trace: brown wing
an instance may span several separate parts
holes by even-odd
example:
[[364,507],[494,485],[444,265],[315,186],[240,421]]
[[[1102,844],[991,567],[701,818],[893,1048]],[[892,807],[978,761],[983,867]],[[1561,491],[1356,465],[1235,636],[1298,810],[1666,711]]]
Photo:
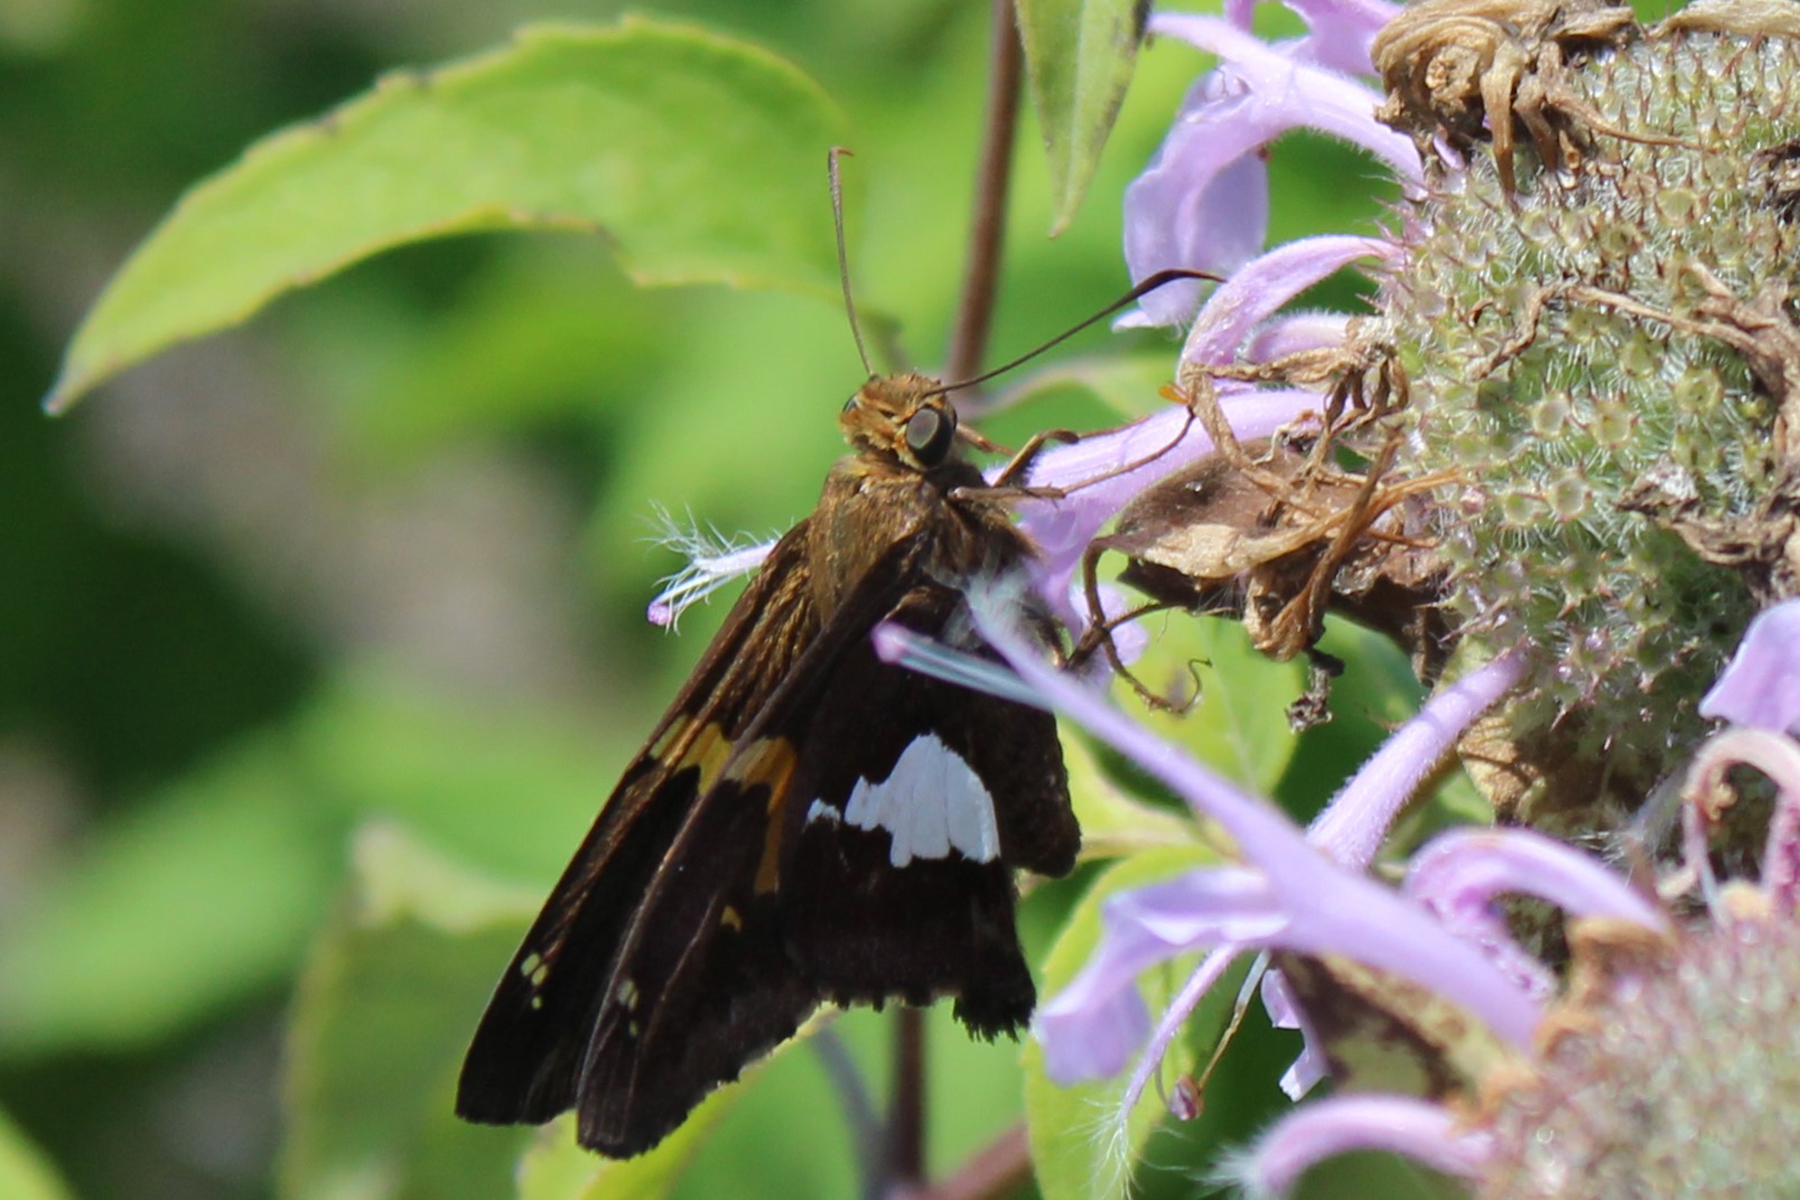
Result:
[[795,752],[783,733],[801,725],[846,647],[862,641],[916,572],[917,542],[895,542],[822,628],[812,600],[803,523],[782,539],[607,804],[498,984],[464,1062],[456,1110],[467,1119],[492,1123],[539,1122],[578,1106],[582,1143],[613,1155],[635,1154],[654,1144],[711,1090],[796,1029],[819,998],[794,967],[771,896],[757,885],[772,822]]
[[863,576],[742,731],[709,788],[690,802],[659,863],[637,894],[588,1027],[575,1098],[582,1144],[616,1156],[645,1151],[680,1123],[703,1097],[794,1032],[821,999],[817,985],[800,970],[786,926],[779,871],[782,815],[802,751],[799,736],[874,627],[917,573],[918,543],[897,541]]
[[[984,1034],[1013,1029],[1031,1010],[1031,985],[1013,929],[1012,865],[1060,874],[1072,863],[1076,837],[1053,723],[1047,716],[932,681],[875,660],[867,634],[889,613],[930,634],[943,633],[960,603],[959,592],[933,579],[934,538],[905,535],[921,510],[893,517],[825,621],[814,609],[803,525],[784,538],[597,821],[496,990],[464,1066],[457,1111],[472,1120],[537,1122],[576,1106],[582,1143],[615,1157],[640,1153],[670,1132],[705,1095],[793,1032],[822,997],[872,1001],[954,994],[963,1020]],[[850,795],[864,779],[898,788],[903,756],[927,732],[952,749],[991,799],[996,852],[971,864],[915,858],[913,867],[894,869],[891,830],[848,828],[840,846],[827,845],[829,818],[805,819],[815,800],[848,822]]]
[[819,627],[806,576],[804,521],[781,540],[739,599],[699,664],[611,795],[496,987],[464,1062],[456,1109],[466,1119],[489,1123],[542,1122],[573,1106],[590,1037],[628,921],[697,801],[712,788],[736,739],[799,658]]

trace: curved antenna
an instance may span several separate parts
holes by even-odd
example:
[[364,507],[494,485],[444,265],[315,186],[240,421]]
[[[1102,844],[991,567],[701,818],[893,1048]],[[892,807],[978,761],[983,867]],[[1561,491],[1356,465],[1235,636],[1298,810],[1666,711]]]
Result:
[[867,354],[853,297],[848,268],[839,163],[840,156],[853,156],[853,152],[846,148],[833,146],[828,153],[828,175],[833,212],[838,263],[844,304],[858,354],[866,373],[872,377],[874,372]]
[[1180,280],[1201,280],[1223,283],[1222,277],[1206,271],[1182,268],[1171,268],[1156,273],[1148,277],[1110,305],[1031,350],[993,369],[968,379],[944,385],[923,394],[939,395],[984,382],[1019,366],[1166,284]]

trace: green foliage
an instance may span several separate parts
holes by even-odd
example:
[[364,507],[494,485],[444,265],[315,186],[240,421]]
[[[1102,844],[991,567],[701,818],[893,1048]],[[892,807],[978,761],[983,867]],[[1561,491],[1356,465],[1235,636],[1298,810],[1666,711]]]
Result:
[[44,1155],[28,1141],[4,1114],[0,1111],[0,1194],[12,1200],[68,1200],[70,1194]]
[[367,1195],[474,1200],[504,1192],[528,1135],[523,1130],[467,1130],[451,1116],[455,1077],[465,1040],[492,986],[496,963],[506,962],[538,899],[530,889],[503,888],[444,859],[396,829],[374,825],[357,836],[351,895],[319,939],[299,980],[288,1050],[287,1120],[278,1188],[285,1200],[330,1200]]
[[[1273,663],[1254,652],[1242,625],[1222,619],[1194,618],[1187,614],[1162,614],[1143,619],[1153,632],[1148,650],[1130,669],[1149,692],[1175,707],[1166,711],[1150,711],[1142,718],[1149,727],[1252,792],[1267,794],[1284,772],[1298,740],[1285,714],[1304,686],[1304,668],[1297,662]],[[1128,703],[1134,690],[1120,680],[1113,685],[1116,698]]]
[[282,292],[307,285],[379,250],[410,241],[491,229],[588,229],[605,234],[634,278],[644,284],[720,280],[740,285],[829,290],[831,246],[811,214],[818,146],[840,140],[841,120],[818,88],[786,63],[746,45],[687,28],[629,19],[614,30],[544,25],[526,28],[503,50],[425,72],[389,74],[369,96],[252,146],[238,163],[194,188],[119,272],[77,335],[46,406],[60,410],[107,376],[175,342],[241,322]]
[[0,1038],[16,1053],[134,1045],[163,1036],[221,1005],[288,977],[324,911],[336,876],[337,830],[314,806],[289,754],[271,739],[222,755],[209,769],[188,779],[130,820],[113,824],[47,892],[33,921],[12,924],[0,938]]
[[1148,6],[1136,0],[1021,0],[1018,6],[1019,27],[1028,65],[1032,98],[1046,144],[1055,212],[1050,233],[1061,233],[1085,195],[1132,76]]

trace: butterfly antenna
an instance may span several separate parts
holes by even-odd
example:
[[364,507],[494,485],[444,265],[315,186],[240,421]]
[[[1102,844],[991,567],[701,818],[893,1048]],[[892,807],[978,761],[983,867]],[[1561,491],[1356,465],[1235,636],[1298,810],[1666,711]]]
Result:
[[840,156],[854,156],[851,150],[841,147],[832,147],[828,153],[828,174],[834,221],[838,264],[844,304],[857,350],[866,373],[873,377],[874,372],[867,354],[853,296],[848,268],[839,163]]
[[[1020,366],[1078,333],[1133,303],[1141,297],[1170,283],[1183,280],[1223,281],[1220,276],[1205,271],[1181,268],[1172,268],[1152,274],[1108,306],[1031,350],[993,369],[968,379],[943,385],[927,394],[944,394],[981,383]],[[840,245],[842,235],[840,222]]]

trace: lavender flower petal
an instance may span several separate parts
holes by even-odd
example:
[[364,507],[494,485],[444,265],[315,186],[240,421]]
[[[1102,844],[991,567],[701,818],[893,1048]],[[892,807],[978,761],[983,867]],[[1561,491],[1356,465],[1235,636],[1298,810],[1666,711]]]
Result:
[[1301,312],[1274,318],[1253,331],[1244,345],[1243,356],[1249,362],[1269,362],[1289,355],[1343,344],[1346,340],[1349,318],[1346,314],[1331,312]]
[[1136,988],[1111,989],[1092,996],[1085,1005],[1042,1006],[1032,1019],[1031,1031],[1043,1050],[1046,1076],[1063,1087],[1089,1080],[1106,1078],[1118,1073],[1147,1035],[1150,1023],[1148,1009]]
[[[1066,1085],[1117,1074],[1143,1042],[1148,1023],[1134,980],[1143,969],[1181,953],[1208,935],[1229,947],[1276,930],[1282,919],[1260,873],[1244,868],[1221,868],[1111,897],[1102,908],[1104,935],[1094,955],[1074,979],[1039,1009],[1031,1028],[1044,1049],[1046,1074],[1054,1081]],[[1207,987],[1224,972],[1236,950],[1222,949],[1208,956],[1182,993],[1193,993],[1194,980],[1205,978]],[[1127,1114],[1148,1078],[1147,1074],[1132,1087],[1123,1110]],[[1170,1025],[1166,1013],[1158,1032],[1166,1037]],[[1131,996],[1134,1008],[1125,1009],[1121,996]]]
[[1403,891],[1437,914],[1444,927],[1479,949],[1523,991],[1544,1002],[1556,993],[1556,976],[1513,939],[1496,899],[1508,893],[1538,896],[1557,905],[1572,917],[1608,917],[1624,919],[1658,932],[1669,927],[1661,910],[1600,861],[1561,842],[1521,829],[1452,831],[1438,837],[1413,857]]
[[[1239,872],[1196,872],[1108,904],[1109,937],[1083,974],[1080,1005],[1089,1005],[1114,990],[1134,987],[1134,973],[1156,957],[1213,946],[1224,940],[1315,954],[1344,954],[1411,979],[1458,1003],[1510,1044],[1528,1046],[1541,1010],[1472,948],[1440,929],[1422,908],[1319,854],[1277,810],[1237,788],[1046,665],[991,604],[978,601],[973,607],[979,631],[1057,711],[1077,721],[1217,822],[1231,835],[1248,861],[1260,869],[1270,907],[1257,911],[1257,892]],[[1063,1025],[1066,1036],[1084,1036],[1081,1021]]]
[[1375,90],[1337,72],[1296,60],[1290,49],[1270,46],[1224,19],[1165,13],[1153,16],[1149,27],[1153,33],[1175,37],[1220,56],[1247,91],[1233,113],[1233,122],[1251,127],[1231,134],[1244,153],[1293,128],[1310,128],[1342,139],[1379,157],[1401,181],[1418,182],[1424,177],[1421,161],[1412,140],[1377,121],[1374,114],[1381,99]]
[[1273,968],[1263,974],[1261,993],[1265,1008],[1274,1027],[1300,1031],[1303,1041],[1302,1051],[1280,1079],[1280,1086],[1289,1099],[1298,1100],[1329,1075],[1330,1061],[1324,1045],[1295,996],[1283,972]]
[[1800,600],[1788,600],[1768,608],[1751,621],[1733,659],[1699,705],[1702,716],[1726,720],[1740,726],[1800,734]]
[[1517,684],[1525,671],[1524,655],[1516,650],[1493,660],[1432,697],[1418,714],[1388,739],[1319,815],[1310,826],[1306,839],[1338,862],[1359,870],[1372,861],[1396,814],[1411,799],[1425,778],[1448,753],[1467,726]]
[[[1229,275],[1259,251],[1267,238],[1268,180],[1260,155],[1263,147],[1288,130],[1307,126],[1359,145],[1387,162],[1402,180],[1417,181],[1422,171],[1412,142],[1373,120],[1377,94],[1346,76],[1311,62],[1366,62],[1365,16],[1324,2],[1313,7],[1318,33],[1286,47],[1271,47],[1228,20],[1167,14],[1152,18],[1151,31],[1178,37],[1217,54],[1227,64],[1203,77],[1190,91],[1171,131],[1147,169],[1128,187],[1125,202],[1125,258],[1134,281],[1166,268],[1181,266]],[[1167,287],[1143,299],[1137,311],[1120,320],[1119,325],[1177,324],[1194,310],[1198,286]]]
[[[1143,173],[1127,187],[1124,199],[1124,258],[1134,283],[1168,267],[1186,267],[1228,277],[1263,248],[1267,235],[1269,192],[1266,164],[1257,154],[1241,152],[1233,143],[1219,144],[1215,125],[1229,119],[1229,112],[1207,96],[1221,86],[1216,71],[1198,82],[1183,110],[1193,115],[1176,125]],[[1113,322],[1114,329],[1182,324],[1195,311],[1203,285],[1195,281],[1171,283],[1140,299],[1137,306]]]
[[1369,75],[1374,74],[1370,48],[1377,33],[1401,11],[1401,6],[1378,0],[1283,0],[1287,7],[1300,14],[1307,22],[1310,32],[1295,45],[1293,54],[1347,75]]
[[1253,1197],[1278,1197],[1290,1192],[1310,1167],[1347,1151],[1377,1149],[1397,1152],[1445,1173],[1465,1177],[1473,1177],[1488,1154],[1485,1139],[1459,1131],[1456,1118],[1446,1107],[1410,1097],[1379,1095],[1337,1097],[1297,1109],[1265,1132],[1248,1155],[1228,1165],[1229,1175]]
[[1404,889],[1450,922],[1489,912],[1495,897],[1505,893],[1532,895],[1551,902],[1573,917],[1599,917],[1623,919],[1660,933],[1669,929],[1669,921],[1661,909],[1600,860],[1568,844],[1527,829],[1460,829],[1440,835],[1413,857]]
[[1243,266],[1208,299],[1191,329],[1181,355],[1182,361],[1211,365],[1231,362],[1254,327],[1293,297],[1352,262],[1365,257],[1389,258],[1398,250],[1393,244],[1377,239],[1338,235],[1304,238],[1287,243]]
[[1762,863],[1761,886],[1773,912],[1790,915],[1800,901],[1800,745],[1790,738],[1765,729],[1730,729],[1710,739],[1697,754],[1690,770],[1688,792],[1700,802],[1688,805],[1687,865],[1707,875],[1704,799],[1722,784],[1728,767],[1742,762],[1759,770],[1777,786],[1778,794]]
[[[1383,745],[1310,828],[1305,839],[1348,867],[1360,870],[1371,861],[1396,813],[1412,797],[1425,775],[1446,755],[1463,729],[1516,684],[1523,674],[1523,654],[1515,653],[1498,658],[1433,698],[1422,712]],[[1127,1084],[1120,1114],[1129,1114],[1178,1027],[1205,992],[1193,992],[1202,976],[1216,977],[1242,946],[1228,941],[1208,959],[1160,1020],[1152,1041]],[[1302,1057],[1306,1065],[1293,1075],[1295,1084],[1304,1090],[1316,1082],[1324,1059],[1309,1042]],[[1547,991],[1531,992],[1541,998]]]

